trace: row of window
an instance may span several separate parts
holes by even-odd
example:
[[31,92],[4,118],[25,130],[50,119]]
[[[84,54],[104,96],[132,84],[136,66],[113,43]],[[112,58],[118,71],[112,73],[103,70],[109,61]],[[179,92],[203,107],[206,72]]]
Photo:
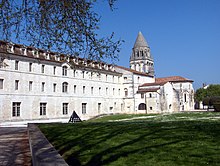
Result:
[[[20,117],[21,115],[21,102],[13,102],[12,105],[12,116],[15,117]],[[47,115],[47,103],[45,102],[41,102],[39,106],[39,115],[42,116]],[[69,103],[62,103],[62,114],[64,115],[68,115],[69,109]],[[82,114],[86,114],[87,112],[87,103],[82,103]],[[100,112],[101,107],[101,103],[98,103],[98,111]]]
[[[63,93],[67,93],[68,91],[68,85],[70,85],[66,82],[63,82],[62,85],[62,91]],[[19,80],[15,80],[15,90],[19,90]],[[29,81],[29,91],[32,91],[33,89],[33,81]],[[42,82],[41,85],[41,92],[45,92],[45,82]],[[53,92],[57,92],[57,84],[55,83],[53,83]],[[82,86],[82,92],[84,95],[87,91],[86,90],[86,86]],[[0,79],[0,89],[3,89],[3,81],[5,80],[1,79]],[[73,93],[76,93],[77,91],[77,85],[74,85]],[[93,96],[94,92],[94,87],[91,87],[91,92],[90,92]],[[106,95],[110,94],[109,93],[109,89],[110,88],[106,87]],[[129,95],[128,94],[128,91],[126,87],[125,89],[125,96]],[[101,92],[102,88],[100,86],[99,89],[98,87],[99,94],[100,96]],[[115,88],[112,88],[112,94],[115,95]],[[118,95],[120,95],[120,89],[118,89]]]
[[[67,82],[63,82],[62,85],[62,92],[64,93],[68,93],[69,90],[68,89],[69,84]],[[14,87],[16,91],[19,90],[19,80],[15,80],[15,84]],[[33,81],[29,81],[29,87],[28,85],[29,91],[33,91]],[[0,79],[0,89],[4,89],[3,84],[4,86],[4,79]],[[42,82],[41,85],[41,92],[45,92],[45,82]],[[53,83],[53,92],[57,92],[57,84],[55,83]],[[89,91],[86,90],[86,86],[82,86],[82,93],[84,94]],[[128,89],[126,88],[124,88],[124,96],[127,97],[128,95]],[[77,93],[77,85],[74,85],[73,89],[73,93]],[[91,87],[90,92],[90,94],[94,95],[94,87]],[[98,89],[98,94],[101,95],[102,88],[100,86]],[[110,94],[109,93],[109,89],[107,86],[105,90],[106,95]],[[112,88],[112,95],[116,95],[115,88]],[[121,91],[119,88],[118,90],[118,94],[120,97],[121,93]],[[140,95],[143,96],[143,94]]]
[[[68,68],[67,66],[63,66],[62,69],[62,76],[68,76]],[[90,78],[91,80],[94,76],[95,74],[99,79],[100,81],[101,79],[101,75],[100,73],[90,72]],[[15,70],[19,70],[19,61],[16,60],[15,63]],[[45,72],[45,66],[43,63],[41,66],[41,73],[44,74]],[[33,63],[29,63],[29,72],[32,72],[33,70]],[[73,70],[73,77],[76,77],[78,73],[78,71],[77,70]],[[82,73],[82,78],[85,78],[85,75],[89,73],[85,71],[81,71]],[[53,69],[53,75],[56,75],[56,68],[58,67],[54,66]],[[115,82],[115,77],[113,74],[112,78],[112,82]],[[105,80],[106,81],[108,81],[108,76],[106,73]],[[120,81],[120,77],[118,77],[118,82]]]

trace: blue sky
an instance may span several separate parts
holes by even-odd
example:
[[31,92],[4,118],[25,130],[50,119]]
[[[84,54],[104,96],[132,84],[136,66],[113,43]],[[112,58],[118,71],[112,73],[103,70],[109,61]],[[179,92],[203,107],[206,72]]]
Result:
[[122,46],[119,58],[119,62],[114,62],[117,64],[122,66],[129,67],[129,60],[135,40],[139,31],[141,31],[150,46],[154,59],[156,77],[174,76],[175,75],[182,76],[194,80],[194,88],[196,89],[202,86],[203,83],[210,84],[220,84],[220,0],[119,0],[114,4],[117,9],[111,11],[105,0],[97,2],[96,8],[101,17],[100,28],[99,34],[105,36],[115,32],[116,38],[125,40]]

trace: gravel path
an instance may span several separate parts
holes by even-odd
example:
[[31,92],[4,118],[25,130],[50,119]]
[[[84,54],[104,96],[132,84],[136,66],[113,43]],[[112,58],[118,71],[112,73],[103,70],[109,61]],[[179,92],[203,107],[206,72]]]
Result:
[[27,128],[19,127],[0,127],[0,165],[3,166],[31,166],[31,155],[29,145],[27,130]]

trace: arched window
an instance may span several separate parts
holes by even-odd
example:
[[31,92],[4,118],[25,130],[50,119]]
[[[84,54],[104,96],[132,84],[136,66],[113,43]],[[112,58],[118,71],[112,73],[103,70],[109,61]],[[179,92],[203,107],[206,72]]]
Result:
[[138,107],[138,110],[146,110],[146,104],[144,103],[140,103]]
[[63,76],[67,76],[67,66],[63,66],[62,69],[62,74]]
[[64,93],[68,92],[68,83],[67,82],[63,82],[62,85],[62,92],[64,92]]
[[128,89],[126,87],[124,90],[125,97],[129,96],[128,95]]
[[143,50],[140,51],[142,58],[144,54],[143,55]]
[[136,54],[138,58],[139,56],[139,50],[136,50]]

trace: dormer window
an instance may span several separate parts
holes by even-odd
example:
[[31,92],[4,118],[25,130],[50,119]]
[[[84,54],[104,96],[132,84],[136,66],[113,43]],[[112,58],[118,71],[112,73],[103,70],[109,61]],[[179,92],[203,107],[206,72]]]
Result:
[[46,56],[46,60],[47,58],[49,61],[50,57],[50,56],[47,52]]
[[11,53],[13,52],[13,46],[11,45],[7,45],[7,51]]
[[33,52],[34,57],[38,57],[38,53],[35,49]]
[[58,56],[56,56],[56,60],[59,61],[60,61],[60,57]]
[[26,49],[25,48],[21,48],[21,51],[22,55],[28,55],[26,53]]

